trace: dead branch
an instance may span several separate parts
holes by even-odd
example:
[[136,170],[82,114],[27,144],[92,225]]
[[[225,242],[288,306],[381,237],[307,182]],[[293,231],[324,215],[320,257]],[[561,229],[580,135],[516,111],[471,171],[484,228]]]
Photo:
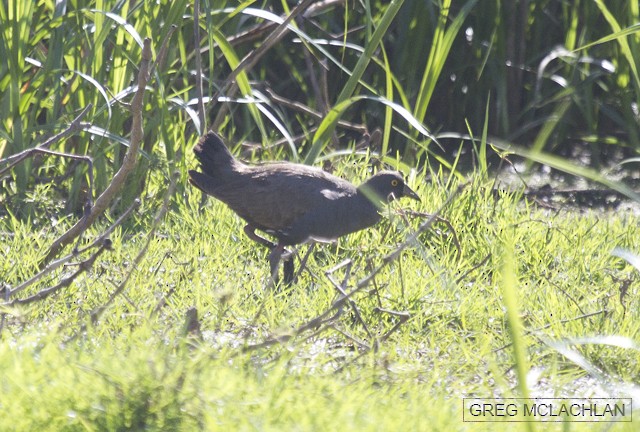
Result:
[[[49,148],[52,144],[65,138],[81,130],[89,128],[92,124],[82,122],[82,120],[92,108],[92,104],[90,102],[69,125],[66,129],[53,136],[41,144],[33,148],[27,149],[21,152],[0,160],[0,164],[6,163],[9,164],[0,170],[0,176],[25,159],[36,153],[40,153],[53,154],[59,156],[85,160],[88,159],[89,164],[93,163],[89,157],[51,151]],[[92,176],[92,168],[88,171]]]
[[57,260],[51,262],[44,268],[35,275],[14,288],[12,289],[8,289],[7,299],[35,283],[61,266],[68,263],[73,258],[95,247],[103,244],[114,230],[118,226],[130,215],[132,211],[140,205],[140,200],[135,200],[133,204],[103,233],[93,242],[89,245],[66,256]]
[[[174,193],[179,175],[179,172],[174,172],[172,176],[170,184],[165,194],[164,200],[162,205],[156,214],[151,229],[148,234],[146,242],[135,258],[129,272],[111,295],[105,304],[97,308],[90,313],[91,322],[95,323],[109,306],[113,303],[118,296],[123,293],[132,275],[140,268],[140,264],[146,253],[151,242],[154,238],[155,233],[169,208],[170,200]],[[84,326],[81,332],[84,331]]]
[[145,89],[149,75],[149,69],[152,56],[150,39],[146,37],[142,51],[142,58],[138,75],[138,87],[131,104],[132,126],[130,142],[121,167],[114,176],[111,182],[101,195],[96,199],[95,203],[75,225],[52,243],[47,254],[40,264],[41,268],[58,255],[63,248],[81,236],[87,228],[93,224],[97,218],[103,214],[123,187],[129,174],[134,170],[137,164],[139,150],[143,137],[142,114]]
[[[456,190],[451,193],[447,199],[435,213],[431,215],[429,219],[422,223],[416,231],[407,237],[408,238],[393,251],[382,258],[382,263],[371,271],[369,275],[359,281],[354,289],[347,293],[345,292],[337,299],[323,312],[314,318],[301,325],[289,334],[274,336],[260,343],[244,346],[241,352],[246,352],[255,350],[286,342],[310,329],[316,328],[324,324],[333,323],[342,313],[342,309],[346,303],[351,301],[352,297],[361,292],[372,282],[380,271],[399,257],[403,250],[415,244],[420,234],[430,228],[444,209],[448,207],[456,196],[467,186],[468,183],[459,186]],[[400,327],[410,316],[404,312],[394,312],[400,318],[399,322],[382,337],[386,338]],[[332,271],[349,264],[348,259],[337,265]],[[389,313],[389,311],[380,309],[380,311]],[[342,285],[346,286],[346,278]]]
[[78,270],[68,277],[63,279],[57,284],[51,287],[45,288],[33,295],[22,299],[16,299],[7,303],[2,304],[2,306],[10,306],[8,307],[23,305],[35,302],[46,298],[60,290],[62,288],[69,286],[78,276],[92,268],[95,261],[105,250],[110,250],[111,246],[111,240],[105,239],[99,249],[87,259],[80,262]]
[[[304,0],[295,6],[285,20],[274,29],[259,47],[247,54],[233,71],[232,70],[218,91],[211,100],[216,101],[223,94],[230,96],[234,93],[237,87],[234,82],[238,75],[245,70],[249,70],[275,45],[288,33],[288,27],[292,20],[301,14],[311,6],[314,0]],[[212,126],[215,131],[221,123],[226,111],[223,105]]]

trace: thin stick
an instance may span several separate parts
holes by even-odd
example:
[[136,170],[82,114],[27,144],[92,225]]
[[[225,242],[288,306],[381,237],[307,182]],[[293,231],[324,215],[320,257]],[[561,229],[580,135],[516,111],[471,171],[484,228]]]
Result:
[[134,260],[130,270],[104,305],[91,312],[91,322],[95,323],[109,306],[115,301],[116,297],[123,293],[133,273],[137,271],[140,267],[140,264],[145,255],[159,225],[168,210],[171,196],[173,196],[175,189],[179,172],[174,172],[171,179],[171,182],[165,194],[164,200],[153,221],[152,227],[147,236],[147,241],[137,255]]
[[469,269],[456,279],[456,284],[460,283],[467,276],[472,272],[477,269],[484,265],[490,258],[492,253],[488,253],[480,262]]
[[[0,163],[7,163],[10,164],[0,170],[0,176],[1,176],[20,162],[30,156],[35,152],[45,153],[52,144],[65,138],[81,130],[88,129],[91,125],[90,123],[83,123],[82,120],[91,109],[93,107],[90,102],[69,125],[67,128],[50,138],[46,141],[34,148],[28,149],[4,159],[0,161]],[[78,156],[64,153],[59,153],[56,155],[63,155],[66,157]]]
[[378,339],[379,342],[383,342],[388,339],[391,334],[392,334],[412,317],[408,312],[400,312],[387,309],[379,308],[379,307],[374,309],[374,312],[385,313],[399,318],[399,322],[394,325],[391,329]]
[[134,170],[137,164],[139,150],[143,137],[142,115],[144,94],[149,74],[149,69],[152,56],[150,39],[146,37],[142,51],[142,58],[138,75],[138,88],[131,103],[132,125],[130,143],[121,166],[104,192],[96,199],[95,203],[82,219],[66,232],[52,243],[47,254],[39,266],[42,267],[56,256],[67,245],[71,243],[85,231],[110,205],[115,197],[123,187],[129,174]]
[[112,225],[93,242],[89,245],[66,256],[57,260],[51,262],[39,272],[13,289],[8,290],[8,296],[12,296],[30,286],[41,279],[48,274],[52,272],[59,267],[69,262],[73,258],[98,245],[102,245],[112,232],[129,216],[132,211],[140,205],[140,200],[137,199]]
[[[267,347],[279,343],[285,342],[309,329],[314,328],[337,319],[341,314],[341,310],[345,303],[349,301],[355,295],[363,290],[374,280],[376,275],[385,267],[398,258],[403,250],[415,243],[419,235],[426,230],[435,222],[437,217],[469,183],[458,186],[436,212],[426,221],[421,224],[417,231],[408,236],[407,240],[400,245],[393,251],[383,258],[383,262],[364,278],[360,280],[352,291],[343,295],[332,303],[326,310],[314,318],[301,325],[291,333],[268,339],[260,343],[244,346],[242,352],[245,352]],[[346,260],[334,267],[334,271],[339,268],[348,264]],[[395,331],[398,325],[390,330]],[[335,309],[336,313],[330,316]]]
[[[347,261],[343,261],[345,267],[346,267],[344,279],[340,285],[334,279],[332,273],[337,269],[342,267],[335,267],[329,271],[325,272],[325,275],[335,288],[343,297],[347,295],[345,291],[348,280],[350,276],[352,265],[351,259]],[[348,303],[354,313],[357,320],[362,326],[367,334],[368,337],[373,339],[374,337],[370,331],[359,310],[356,303],[352,300],[349,300]]]
[[45,288],[33,295],[22,299],[16,299],[7,303],[2,304],[2,306],[14,306],[30,304],[48,297],[63,288],[68,286],[81,274],[89,270],[93,265],[96,259],[106,250],[111,250],[111,243],[109,240],[105,240],[99,249],[85,261],[80,262],[78,270],[70,276],[61,280],[59,283],[51,287]]
[[299,267],[295,275],[294,274],[293,282],[296,282],[297,280],[301,275],[304,270],[305,270],[309,271],[306,266],[308,259],[311,254],[311,253],[315,247],[315,242],[312,242],[309,246],[304,256],[299,265]]
[[203,94],[202,73],[202,67],[201,50],[199,49],[200,43],[200,28],[199,24],[200,6],[200,0],[194,0],[194,25],[194,43],[196,47],[195,53],[196,73],[196,89],[198,108],[198,116],[200,123],[200,133],[204,134],[206,130],[205,117],[205,111]]
[[[445,224],[451,233],[453,237],[453,241],[457,249],[457,255],[456,259],[459,260],[461,257],[461,252],[462,252],[460,243],[457,234],[450,221],[437,215],[436,222],[440,222]],[[410,211],[404,211],[403,213],[410,216],[415,217],[430,217],[432,214],[422,212]]]
[[[597,315],[606,314],[612,311],[607,309],[603,309],[598,311],[587,313],[576,317],[564,319],[557,321],[557,323],[564,324],[570,322],[584,319],[592,317]],[[529,335],[551,327],[555,323],[550,323],[545,325],[538,328],[529,330],[524,333],[524,335]],[[513,344],[509,343],[493,350],[492,353],[498,352],[507,348]]]
[[[211,100],[216,101],[221,95],[226,93],[226,96],[230,96],[237,89],[237,85],[234,85],[235,80],[240,73],[246,70],[250,70],[265,54],[287,34],[288,27],[292,20],[309,8],[315,0],[304,0],[293,8],[289,16],[280,24],[269,35],[259,47],[247,54],[232,72],[228,76],[217,92]],[[226,113],[225,105],[223,105],[218,114],[212,127],[215,131],[221,123]]]

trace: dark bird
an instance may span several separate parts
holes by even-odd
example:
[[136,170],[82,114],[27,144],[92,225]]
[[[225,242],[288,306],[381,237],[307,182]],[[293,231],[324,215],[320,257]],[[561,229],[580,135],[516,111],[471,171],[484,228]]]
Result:
[[[219,136],[212,131],[203,136],[193,150],[200,164],[201,172],[189,170],[189,180],[195,187],[225,203],[248,223],[243,229],[250,238],[272,249],[269,258],[272,276],[277,276],[277,267],[286,246],[300,244],[310,240],[329,241],[374,225],[381,219],[380,211],[384,204],[402,197],[420,200],[417,194],[406,185],[401,174],[393,171],[381,171],[371,177],[358,187],[345,180],[332,175],[318,168],[287,162],[272,162],[255,165],[247,165],[234,158]],[[255,233],[256,229],[272,235],[277,239],[277,245]]]

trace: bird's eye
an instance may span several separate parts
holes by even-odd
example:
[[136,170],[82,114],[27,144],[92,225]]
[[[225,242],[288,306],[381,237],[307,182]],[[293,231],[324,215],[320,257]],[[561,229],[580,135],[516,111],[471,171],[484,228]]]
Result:
[[394,187],[398,186],[399,183],[398,180],[394,179],[391,181],[391,185]]

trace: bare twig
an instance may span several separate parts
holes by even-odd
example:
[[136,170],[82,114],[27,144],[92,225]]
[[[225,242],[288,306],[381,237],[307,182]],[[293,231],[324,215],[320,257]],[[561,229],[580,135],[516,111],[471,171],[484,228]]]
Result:
[[156,60],[151,68],[150,73],[157,72],[158,69],[162,69],[166,60],[168,50],[169,42],[173,34],[177,29],[177,25],[172,24],[164,40],[163,41],[159,51],[157,55]]
[[[325,272],[325,275],[339,293],[343,297],[347,295],[345,291],[347,283],[351,273],[352,264],[351,260],[346,260],[333,268]],[[368,337],[373,339],[373,336],[368,327],[366,323],[362,317],[360,312],[356,304],[353,300],[349,300],[348,303],[354,313],[357,320],[363,327]],[[333,277],[333,272],[343,267],[346,267],[345,274],[342,284],[338,284]]]
[[340,312],[337,313],[329,317],[330,313],[334,308],[328,308],[325,312],[311,320],[301,325],[291,333],[272,337],[260,343],[244,346],[242,352],[251,351],[271,346],[277,344],[286,342],[310,329],[316,328],[324,324],[332,322],[340,316]]
[[492,253],[488,253],[480,262],[469,269],[456,279],[456,284],[460,283],[467,276],[472,272],[477,269],[484,265],[490,258]]
[[15,306],[28,304],[48,297],[62,288],[69,286],[79,275],[89,270],[93,265],[95,261],[105,250],[109,250],[111,247],[111,240],[105,239],[99,249],[87,259],[79,263],[79,267],[78,270],[68,277],[63,279],[56,285],[41,290],[37,293],[23,299],[17,299],[1,305],[4,306]]
[[149,69],[152,55],[151,48],[151,40],[146,37],[142,51],[142,59],[138,75],[138,88],[131,103],[132,125],[130,144],[124,157],[122,165],[104,192],[96,199],[95,203],[87,213],[70,229],[52,243],[46,256],[40,264],[41,267],[58,255],[63,248],[71,243],[83,233],[96,219],[102,215],[122,188],[128,176],[136,168],[139,150],[143,137],[142,117],[143,99],[148,78]]
[[150,315],[150,318],[152,318],[159,313],[162,308],[166,305],[169,298],[174,294],[176,290],[176,286],[172,286],[167,292],[166,294],[165,294],[161,297],[152,311]]
[[[354,336],[339,328],[334,324],[329,324],[322,330],[332,329],[343,336],[347,339],[350,340],[364,350],[369,351],[372,347],[368,344],[360,340]],[[309,338],[317,336],[317,334],[313,334]]]
[[[265,90],[272,100],[283,106],[308,115],[320,121],[324,120],[325,114],[316,111],[298,101],[293,101],[276,94],[272,89],[268,88]],[[367,127],[364,125],[357,124],[342,120],[338,120],[337,124],[343,128],[352,130],[364,134],[368,133]]]
[[[598,311],[588,313],[571,318],[563,319],[556,322],[562,324],[563,324],[584,319],[603,314],[607,314],[612,311],[607,309],[603,309]],[[524,335],[530,335],[546,329],[554,325],[554,323],[550,323],[545,325],[538,328],[529,330],[524,333]],[[505,349],[510,347],[512,344],[511,342],[493,350],[492,352],[498,352]]]
[[[393,251],[384,257],[381,264],[372,270],[369,275],[359,281],[354,289],[348,293],[343,290],[343,294],[337,299],[323,312],[314,318],[301,325],[291,333],[270,338],[260,343],[244,346],[242,352],[252,351],[288,341],[308,330],[334,321],[341,316],[343,306],[350,301],[353,296],[362,291],[372,282],[380,271],[400,256],[401,252],[408,247],[416,243],[417,238],[421,233],[430,228],[440,214],[466,186],[468,184],[463,184],[458,187],[429,219],[421,224],[418,229]],[[406,321],[404,313],[397,312],[396,315],[401,317],[401,321],[384,336],[387,337]],[[332,269],[334,271],[350,263],[347,259]],[[343,283],[346,287],[346,279]]]
[[[441,216],[436,216],[436,222],[439,222],[445,224],[452,235],[452,239],[457,249],[456,259],[459,260],[461,257],[462,249],[456,231],[453,227],[450,221],[445,218],[439,217]],[[405,211],[404,213],[410,216],[415,217],[430,217],[432,214],[422,212],[412,211]]]
[[205,111],[203,94],[202,75],[202,65],[201,52],[199,48],[200,44],[200,27],[199,23],[200,9],[200,0],[194,0],[194,43],[197,49],[195,50],[196,76],[196,88],[198,112],[198,116],[200,124],[200,133],[204,134],[206,130],[205,117]]
[[340,373],[350,364],[352,364],[356,362],[363,357],[369,353],[369,351],[364,351],[358,354],[358,355],[350,361],[346,363],[343,364],[334,371],[335,375]]
[[135,200],[133,204],[103,233],[93,242],[89,245],[66,256],[57,260],[51,262],[39,272],[13,289],[8,289],[8,297],[16,294],[40,280],[45,276],[55,270],[59,267],[69,262],[73,258],[85,252],[90,249],[103,244],[108,238],[115,228],[121,224],[131,213],[136,208],[140,205],[140,200]]
[[145,255],[159,225],[168,210],[171,196],[173,196],[179,175],[179,172],[174,172],[172,176],[170,184],[165,194],[164,200],[153,221],[152,227],[147,236],[147,241],[137,255],[134,260],[130,270],[104,305],[101,306],[91,312],[91,322],[95,323],[109,306],[111,306],[117,297],[124,292],[128,282],[132,275],[140,266],[140,264]]
[[323,117],[328,113],[328,105],[327,101],[323,99],[324,94],[321,90],[318,78],[317,78],[312,59],[312,54],[308,49],[303,51],[305,63],[311,87],[314,91],[317,108],[320,112]]
[[[48,149],[52,144],[65,138],[68,136],[92,126],[90,123],[83,123],[82,120],[93,107],[90,102],[69,125],[67,128],[47,140],[34,148],[28,149],[4,159],[0,160],[0,164],[7,163],[9,164],[0,170],[0,176],[28,157],[35,153],[44,153],[79,159],[89,158],[76,155],[56,152],[52,152]],[[90,176],[92,172],[90,169]]]
[[293,278],[293,282],[297,281],[298,279],[301,275],[304,270],[307,270],[313,277],[313,275],[307,267],[306,265],[309,257],[311,253],[315,247],[315,242],[311,242],[307,250],[300,263],[298,269]]
[[[235,80],[240,73],[246,70],[250,70],[264,55],[286,35],[290,23],[299,15],[309,8],[315,0],[304,0],[294,7],[289,16],[280,24],[269,35],[259,47],[247,54],[233,71],[232,70],[216,94],[211,100],[216,101],[223,93],[230,97],[238,86],[232,86]],[[212,127],[215,131],[221,123],[226,111],[223,105]]]
[[585,315],[585,312],[581,307],[578,301],[571,296],[567,291],[562,288],[556,283],[551,280],[548,276],[547,274],[543,274],[543,278],[551,285],[557,289],[567,297],[576,307],[582,315]]
[[379,313],[385,313],[399,318],[399,321],[388,331],[378,339],[379,342],[383,342],[393,333],[412,317],[408,312],[401,312],[380,308],[378,307],[373,310]]
[[[176,287],[172,286],[158,301],[156,305],[150,314],[150,318],[152,318],[159,313],[162,308],[168,303],[168,299],[176,292]],[[193,263],[187,262],[179,262],[174,259],[171,252],[166,252],[163,256],[159,263],[156,265],[156,269],[153,274],[154,278],[160,269],[161,265],[166,258],[171,258],[174,264],[180,266],[185,266]],[[195,270],[195,266],[190,265],[190,269],[188,273],[182,277],[181,276],[181,280],[187,280]]]
[[399,317],[401,320],[397,323],[388,331],[382,336],[374,340],[374,344],[370,347],[364,347],[365,349],[360,352],[359,355],[350,360],[350,361],[343,364],[333,372],[336,374],[342,372],[348,365],[356,362],[372,350],[372,348],[375,353],[377,351],[380,343],[384,341],[399,328],[410,319],[410,314],[406,312],[400,312],[379,308],[375,308],[374,311],[378,312],[387,313]]

